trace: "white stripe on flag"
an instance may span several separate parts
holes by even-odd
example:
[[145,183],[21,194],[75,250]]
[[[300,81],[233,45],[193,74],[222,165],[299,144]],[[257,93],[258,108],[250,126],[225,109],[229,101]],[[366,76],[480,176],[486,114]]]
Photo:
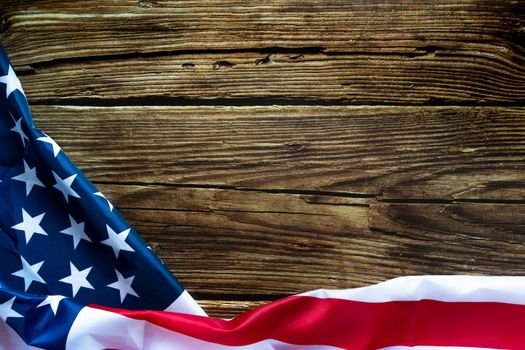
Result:
[[172,304],[165,309],[165,311],[183,313],[197,315],[202,316],[206,316],[206,313],[204,311],[190,295],[186,290],[172,303]]
[[259,342],[240,346],[228,346],[208,342],[171,331],[145,321],[132,319],[118,314],[103,310],[86,307],[81,310],[69,332],[66,348],[71,350],[82,349],[103,349],[110,348],[133,350],[226,350],[342,350],[336,347],[317,345],[293,345],[271,339],[267,339]]
[[414,301],[427,299],[446,302],[496,302],[525,305],[525,277],[471,276],[454,276],[412,276],[395,278],[375,285],[359,288],[343,290],[317,290],[300,295],[320,298],[334,298],[365,302]]
[[377,350],[499,350],[497,349],[482,348],[474,347],[453,347],[431,346],[412,346],[414,347],[406,346],[393,346],[391,347],[387,347],[379,349]]
[[[39,350],[42,348],[39,348],[27,345],[19,335],[8,325],[0,319],[0,350],[6,349],[27,350]],[[165,310],[172,312],[186,313],[195,315],[206,316],[205,312],[202,309],[189,294],[186,290]]]

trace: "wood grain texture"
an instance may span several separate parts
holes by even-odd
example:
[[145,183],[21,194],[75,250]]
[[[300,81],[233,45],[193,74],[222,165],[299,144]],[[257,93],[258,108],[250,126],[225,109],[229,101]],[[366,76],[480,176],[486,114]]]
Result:
[[232,318],[239,315],[244,312],[251,310],[268,302],[269,301],[237,301],[209,300],[204,300],[200,299],[199,303],[209,316],[213,317],[228,318]]
[[33,108],[37,124],[58,141],[77,164],[95,182],[222,186],[239,188],[294,191],[319,191],[382,197],[388,199],[522,201],[525,193],[525,109],[521,107],[510,108],[496,107],[317,107],[310,106],[228,107],[121,107],[109,108],[38,106]]
[[472,51],[487,51],[496,56],[511,58],[514,50],[522,46],[525,6],[521,0],[464,0],[448,1],[442,0],[366,1],[325,0],[317,2],[279,0],[263,3],[238,0],[218,1],[143,1],[129,0],[65,1],[51,0],[34,2],[29,0],[7,0],[2,3],[3,41],[18,64],[28,64],[66,58],[121,54],[191,50],[222,50],[278,47],[289,48],[319,47],[329,52],[377,52],[417,54],[426,51],[425,47],[468,48]]
[[127,58],[98,60],[79,63],[66,63],[36,68],[22,78],[29,100],[34,102],[85,99],[95,100],[106,99],[170,98],[197,99],[245,99],[340,100],[352,103],[410,104],[441,103],[516,103],[525,101],[525,71],[523,63],[516,63],[504,57],[497,57],[489,53],[440,50],[432,54],[415,57],[358,54],[354,55],[328,55],[324,53],[292,54],[269,54],[253,52],[166,56],[146,58]]
[[525,273],[522,262],[525,255],[522,248],[525,240],[522,234],[525,224],[525,206],[521,204],[485,204],[473,203],[427,204],[386,203],[380,200],[356,198],[337,198],[327,195],[252,192],[236,190],[189,188],[153,185],[143,186],[117,185],[100,185],[100,187],[188,289],[206,298],[229,300],[252,295],[251,300],[267,300],[279,295],[286,295],[319,288],[342,288],[357,287],[402,275],[423,274],[521,274]]
[[342,100],[349,103],[410,104],[524,103],[525,99],[524,36],[525,7],[521,1],[404,1],[397,3],[370,1],[323,1],[318,4],[290,1],[276,1],[266,5],[236,1],[210,1],[205,6],[199,1],[104,1],[8,1],[3,10],[5,27],[3,41],[17,68],[27,73],[23,80],[31,101],[70,99],[176,98],[193,99],[269,98],[307,100]]

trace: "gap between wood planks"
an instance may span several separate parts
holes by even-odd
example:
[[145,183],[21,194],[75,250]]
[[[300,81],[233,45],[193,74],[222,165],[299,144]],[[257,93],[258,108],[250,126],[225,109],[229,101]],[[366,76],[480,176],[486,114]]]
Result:
[[[174,188],[205,189],[230,190],[245,192],[253,192],[277,194],[314,195],[350,198],[354,198],[369,199],[373,201],[388,203],[413,204],[456,204],[464,203],[487,204],[525,204],[525,200],[514,200],[492,199],[472,198],[450,199],[436,199],[414,198],[405,199],[403,198],[383,198],[383,193],[369,194],[364,194],[347,192],[327,191],[287,189],[277,189],[257,188],[241,187],[225,185],[193,184],[157,183],[128,182],[92,181],[96,185],[112,185],[135,186],[141,186],[145,187],[152,186],[158,186]],[[365,206],[369,206],[370,204],[351,203],[353,204],[341,204],[339,205]],[[141,209],[139,208],[121,207],[124,209]]]
[[444,107],[525,107],[525,101],[501,102],[491,102],[483,103],[471,101],[453,101],[437,98],[430,99],[425,103],[400,103],[373,101],[356,101],[349,99],[317,99],[264,97],[196,99],[190,98],[162,97],[150,96],[137,98],[133,97],[112,99],[100,98],[49,99],[30,102],[30,105],[37,106],[60,106],[103,107],[140,107],[171,106],[175,107],[180,106],[192,106],[243,107],[248,106],[252,107],[267,106],[345,106],[380,106],[403,107],[419,106]]

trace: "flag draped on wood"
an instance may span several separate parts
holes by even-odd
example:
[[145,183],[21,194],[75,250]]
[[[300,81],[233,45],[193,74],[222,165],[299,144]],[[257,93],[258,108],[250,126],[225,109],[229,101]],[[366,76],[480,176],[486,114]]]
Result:
[[[46,337],[54,330],[63,327],[58,312],[73,319],[65,331],[66,349],[166,349],[189,350],[321,350],[354,349],[364,350],[383,349],[399,350],[410,349],[426,350],[435,349],[523,349],[525,339],[525,277],[416,276],[399,278],[369,287],[336,291],[321,290],[282,299],[250,311],[231,320],[224,320],[202,316],[161,311],[120,309],[96,305],[81,306],[71,299],[61,300],[56,318],[39,310],[38,305],[44,299],[36,296],[19,296],[18,307],[14,311],[9,300],[0,306],[0,312],[9,319],[25,318],[28,327],[40,328],[38,337]],[[13,335],[5,332],[4,337],[11,338],[11,344],[19,344]]]
[[[3,49],[0,49],[0,317],[28,342],[43,347],[59,348],[64,346],[67,328],[73,321],[75,313],[61,312],[61,305],[72,299],[77,307],[95,303],[108,306],[136,309],[168,310],[195,313],[203,312],[161,262],[111,204],[72,163],[53,139],[40,131],[34,125],[23,89]],[[40,334],[47,317],[61,319],[46,335]],[[23,315],[34,307],[38,319]]]
[[336,291],[320,290],[279,300],[229,320],[206,317],[200,308],[110,203],[71,162],[52,138],[38,130],[33,123],[23,89],[4,51],[0,48],[0,349],[178,349],[182,350],[233,349],[327,350],[336,349],[523,349],[525,342],[525,277],[426,276],[397,278],[371,287]]

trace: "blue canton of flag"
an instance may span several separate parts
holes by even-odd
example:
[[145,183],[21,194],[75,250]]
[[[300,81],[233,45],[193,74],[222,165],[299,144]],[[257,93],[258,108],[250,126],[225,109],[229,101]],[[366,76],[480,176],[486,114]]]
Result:
[[75,165],[68,158],[53,139],[38,130],[34,125],[24,91],[3,49],[0,46],[0,326],[9,325],[26,343],[43,348],[64,348],[68,329],[82,305],[94,304],[130,309],[166,310],[193,313],[203,313],[199,307],[101,192],[97,190]]

